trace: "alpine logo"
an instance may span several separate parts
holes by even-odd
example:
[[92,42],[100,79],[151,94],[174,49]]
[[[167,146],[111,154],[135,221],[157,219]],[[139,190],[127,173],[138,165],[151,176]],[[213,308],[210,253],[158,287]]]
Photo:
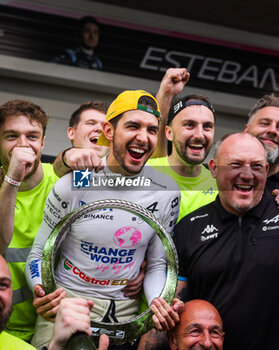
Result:
[[[213,238],[217,238],[218,236],[218,230],[215,226],[211,224],[211,225],[208,224],[205,228],[201,234],[202,235],[201,237],[201,241],[205,241]],[[203,236],[205,233],[210,235],[204,236]]]
[[279,214],[277,215],[271,219],[267,219],[262,222],[266,224],[273,223],[278,223],[279,221]]
[[208,188],[207,190],[203,190],[202,193],[205,195],[209,194],[212,195],[216,192],[214,191],[213,187]]

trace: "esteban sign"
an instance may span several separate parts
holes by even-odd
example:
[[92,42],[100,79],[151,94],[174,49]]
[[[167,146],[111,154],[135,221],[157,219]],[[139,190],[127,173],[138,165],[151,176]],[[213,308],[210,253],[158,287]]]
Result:
[[239,60],[230,60],[194,54],[190,52],[184,52],[172,50],[171,51],[161,48],[150,46],[147,50],[140,64],[140,68],[148,70],[160,71],[164,72],[170,66],[178,68],[181,67],[186,67],[193,74],[194,71],[194,78],[224,84],[232,84],[237,90],[237,86],[245,86],[252,89],[258,89],[268,91],[279,91],[278,77],[278,67],[274,68],[269,65],[262,65],[252,64],[252,62],[242,62]]
[[[115,22],[109,19],[98,18],[101,24],[99,44],[95,52],[103,63],[104,71],[156,80],[160,81],[166,70],[170,67],[186,67],[191,74],[191,78],[188,85],[203,89],[219,91],[247,96],[259,97],[266,93],[279,92],[279,52],[257,47],[250,47],[230,42],[221,42],[212,38],[200,37],[194,38],[186,33],[174,33],[152,28],[142,27],[134,24]],[[79,43],[75,34],[79,24],[77,18],[65,17],[46,12],[38,12],[0,5],[0,53],[46,61],[50,61],[64,48],[76,47]]]

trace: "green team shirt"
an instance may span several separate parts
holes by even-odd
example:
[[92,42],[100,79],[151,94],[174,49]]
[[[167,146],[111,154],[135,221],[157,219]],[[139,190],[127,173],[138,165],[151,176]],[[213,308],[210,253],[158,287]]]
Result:
[[174,179],[178,185],[181,191],[181,200],[179,216],[178,221],[186,215],[202,206],[206,205],[214,200],[217,194],[217,185],[215,180],[212,176],[209,170],[204,166],[202,166],[200,174],[196,177],[185,177],[178,174],[172,169],[167,156],[165,157],[156,158],[148,160],[148,164],[160,171],[166,174]]
[[0,350],[35,350],[35,348],[31,345],[18,338],[3,331],[0,335]]
[[47,196],[55,183],[59,178],[54,172],[52,164],[46,164],[42,164],[44,176],[40,184],[34,188],[28,191],[18,191],[16,199],[14,229],[13,236],[10,244],[4,255],[10,269],[12,277],[13,297],[13,311],[5,330],[9,333],[26,341],[30,341],[34,332],[36,317],[36,313],[32,303],[33,301],[33,293],[29,290],[24,273],[25,262],[33,244],[34,239],[40,226],[43,217],[43,213]]

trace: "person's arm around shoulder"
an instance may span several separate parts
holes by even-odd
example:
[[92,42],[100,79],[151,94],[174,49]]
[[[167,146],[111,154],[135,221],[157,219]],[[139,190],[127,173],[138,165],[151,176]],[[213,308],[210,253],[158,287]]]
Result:
[[93,170],[93,169],[97,172],[104,168],[103,164],[101,160],[101,153],[102,149],[99,145],[94,145],[94,148],[90,149],[72,147],[61,151],[53,163],[53,167],[55,172],[57,176],[61,177],[73,170],[87,170],[85,169]]

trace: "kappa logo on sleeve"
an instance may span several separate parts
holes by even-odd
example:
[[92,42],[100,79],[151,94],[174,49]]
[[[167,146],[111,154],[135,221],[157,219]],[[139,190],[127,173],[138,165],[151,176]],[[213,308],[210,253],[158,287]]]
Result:
[[90,178],[91,171],[88,169],[84,170],[74,170],[73,173],[73,187],[76,188],[89,188],[91,185],[91,176]]

